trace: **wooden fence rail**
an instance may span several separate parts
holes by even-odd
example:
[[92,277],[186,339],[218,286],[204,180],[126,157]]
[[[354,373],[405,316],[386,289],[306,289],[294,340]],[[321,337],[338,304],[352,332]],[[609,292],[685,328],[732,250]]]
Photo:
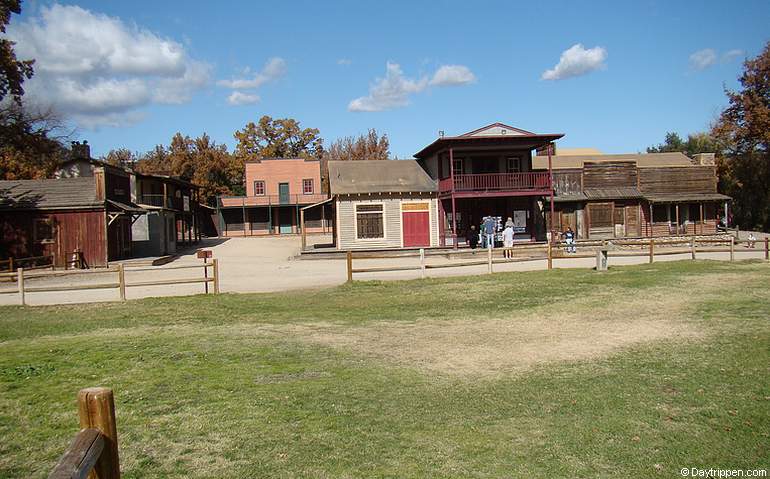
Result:
[[[127,269],[120,263],[117,268],[108,268],[100,270],[65,271],[42,274],[27,274],[27,269],[19,268],[13,273],[0,273],[0,278],[9,278],[17,283],[17,289],[1,289],[0,294],[18,294],[21,305],[26,305],[26,293],[57,292],[102,289],[118,289],[120,300],[126,301],[126,288],[201,283],[205,285],[205,292],[208,293],[208,285],[213,283],[213,293],[217,295],[220,291],[219,283],[220,279],[218,261],[215,257],[211,262],[206,262],[202,264],[157,268],[149,268],[145,267]],[[33,278],[52,278],[64,276],[75,276],[86,277],[98,274],[107,274],[109,273],[117,273],[116,281],[108,282],[39,286],[27,286],[25,281]],[[127,282],[125,276],[127,272],[156,272],[183,269],[204,269],[203,277],[193,278],[160,279],[156,280]],[[208,269],[212,269],[212,276],[208,276]]]
[[[426,252],[423,248],[415,253],[400,253],[396,254],[378,253],[355,253],[351,251],[346,252],[347,274],[347,281],[352,283],[354,274],[361,273],[408,271],[420,271],[420,277],[424,278],[426,269],[437,269],[487,265],[489,274],[493,272],[493,265],[509,263],[546,260],[546,269],[553,269],[553,260],[562,259],[593,258],[597,256],[597,251],[589,253],[570,253],[564,252],[569,245],[561,240],[553,243],[524,244],[506,248],[487,248],[485,260],[480,259],[433,264],[426,263],[428,258],[442,256],[447,258],[472,255],[477,257],[485,251],[480,249],[457,252]],[[649,239],[645,241],[639,240],[598,240],[589,245],[583,242],[573,245],[579,248],[589,248],[599,246],[601,251],[606,251],[606,257],[627,257],[642,256],[649,257],[649,263],[653,263],[656,256],[689,254],[694,261],[699,253],[729,253],[730,261],[734,261],[736,253],[755,253],[764,249],[764,260],[770,260],[770,238],[766,238],[762,241],[736,240],[733,236],[726,238]],[[406,258],[419,258],[419,265],[405,265],[354,267],[353,260],[392,259],[404,259]],[[638,246],[637,251],[627,249],[615,250],[608,250],[608,246]],[[513,252],[510,258],[493,258],[493,252]],[[664,246],[682,245],[687,248],[660,249]],[[528,256],[513,256],[518,252],[530,253]],[[745,244],[747,248],[741,249],[734,248],[740,244]],[[721,248],[713,246],[718,244],[727,245]],[[760,249],[755,247],[757,243],[764,246]],[[541,254],[531,256],[532,252]]]
[[76,435],[48,477],[50,479],[83,479],[87,477],[98,479],[120,479],[118,441],[113,393],[111,389],[98,387],[80,390],[77,399],[81,430]]

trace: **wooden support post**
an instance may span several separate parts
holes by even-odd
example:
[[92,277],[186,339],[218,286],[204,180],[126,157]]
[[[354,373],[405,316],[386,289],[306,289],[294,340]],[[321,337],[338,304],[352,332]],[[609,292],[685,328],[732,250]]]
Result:
[[304,210],[300,210],[300,217],[301,239],[301,251],[304,251],[306,248],[306,241],[305,218],[305,214]]
[[676,222],[676,233],[677,235],[681,233],[680,228],[680,224],[679,205],[678,202],[675,206]]
[[24,268],[18,268],[17,273],[17,279],[20,302],[22,306],[26,305],[25,298],[24,275]]
[[81,389],[78,394],[78,406],[81,429],[98,429],[105,438],[104,448],[89,477],[91,479],[120,479],[118,445],[118,439],[115,416],[114,397],[111,389],[102,387]]
[[547,244],[547,269],[550,270],[552,269],[552,259],[553,255],[552,250],[552,242],[549,240]]
[[419,253],[420,251],[420,260],[421,274],[421,278],[424,279],[425,277],[426,268],[425,261],[425,252],[424,248],[420,248]]
[[487,258],[488,264],[488,272],[489,274],[493,273],[492,258],[492,245],[490,242],[487,249],[488,253],[488,260]]
[[690,245],[691,255],[691,259],[694,260],[696,259],[696,255],[695,238],[693,237],[692,236]]
[[650,239],[649,248],[649,263],[653,263],[654,259],[654,239]]
[[219,281],[220,279],[218,265],[218,259],[213,257],[212,262],[213,274],[214,294],[220,294],[220,286]]
[[734,254],[735,238],[731,236],[730,239],[730,261],[734,261]]
[[9,257],[9,271],[12,272],[14,271],[14,261],[13,257]]
[[347,266],[347,282],[350,282],[349,283],[353,281],[352,266],[352,251],[347,251],[346,257],[347,261],[346,260]]
[[118,268],[119,289],[120,297],[121,302],[126,300],[126,289],[125,274],[124,267],[123,263],[119,263]]
[[765,237],[764,241],[765,245],[765,260],[770,260],[770,238],[766,237]]

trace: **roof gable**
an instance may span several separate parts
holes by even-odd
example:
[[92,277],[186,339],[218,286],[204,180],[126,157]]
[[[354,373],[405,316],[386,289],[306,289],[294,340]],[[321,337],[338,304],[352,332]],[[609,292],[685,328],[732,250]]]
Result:
[[535,133],[520,129],[498,122],[477,129],[460,135],[460,137],[470,137],[493,136],[502,136],[506,135],[517,136],[534,136]]

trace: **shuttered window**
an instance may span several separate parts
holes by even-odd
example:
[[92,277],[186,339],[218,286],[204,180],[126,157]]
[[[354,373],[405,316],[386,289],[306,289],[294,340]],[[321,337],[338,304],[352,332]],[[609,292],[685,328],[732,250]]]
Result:
[[357,239],[371,239],[384,238],[384,229],[383,204],[360,204],[356,206]]
[[613,223],[612,211],[612,204],[590,204],[589,207],[590,223],[591,227],[612,227]]

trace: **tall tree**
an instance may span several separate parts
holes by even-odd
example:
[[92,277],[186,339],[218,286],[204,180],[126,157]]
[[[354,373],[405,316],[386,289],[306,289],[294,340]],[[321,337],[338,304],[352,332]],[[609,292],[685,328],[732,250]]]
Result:
[[[21,104],[21,99],[24,93],[23,82],[33,76],[33,68],[34,60],[27,60],[19,61],[16,56],[14,49],[15,43],[5,38],[0,38],[0,101],[2,101],[9,93],[17,104]],[[21,0],[0,0],[0,33],[5,34],[7,26],[13,13],[18,14],[21,12]]]
[[341,138],[333,142],[325,152],[324,157],[328,160],[388,160],[390,155],[389,146],[389,140],[387,134],[379,135],[375,129],[369,129],[367,134],[356,137],[350,136]]
[[125,148],[112,149],[105,155],[100,158],[103,161],[111,165],[123,168],[132,168],[137,160],[137,154],[136,154]]
[[7,101],[0,109],[0,179],[35,179],[44,178],[52,174],[60,162],[68,157],[68,152],[64,145],[65,140],[70,136],[60,118],[51,110],[39,110],[27,108],[23,105]]
[[725,89],[730,104],[722,113],[712,132],[719,141],[724,153],[718,163],[720,171],[720,185],[724,192],[734,198],[733,207],[734,221],[744,229],[755,228],[770,232],[770,41],[756,58],[745,60],[743,74],[738,78],[742,88],[736,92]]
[[323,154],[323,141],[317,128],[301,128],[300,123],[293,119],[274,119],[268,116],[264,116],[256,123],[250,122],[241,130],[234,133],[234,137],[238,142],[235,152],[238,157],[243,160],[275,157],[280,158],[321,158]]
[[692,156],[699,153],[712,153],[717,151],[718,147],[717,140],[710,133],[700,132],[688,135],[686,142],[675,132],[668,132],[663,143],[646,148],[647,153],[681,152],[689,156]]

